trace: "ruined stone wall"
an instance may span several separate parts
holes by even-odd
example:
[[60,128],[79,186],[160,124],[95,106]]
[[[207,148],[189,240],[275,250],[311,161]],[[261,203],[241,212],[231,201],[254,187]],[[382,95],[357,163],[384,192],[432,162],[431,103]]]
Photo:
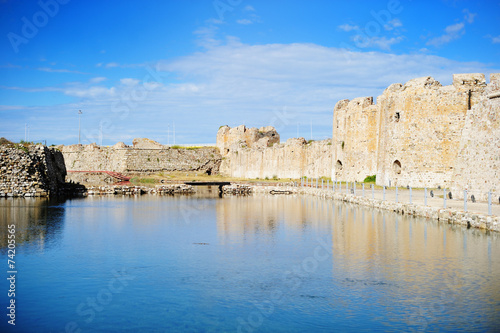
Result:
[[476,199],[487,200],[487,192],[492,191],[492,201],[498,203],[500,196],[500,74],[491,74],[490,82],[480,97],[467,113],[459,147],[458,155],[454,167],[452,179],[451,190],[455,197],[463,198],[463,189],[468,190],[468,197],[474,195]]
[[404,85],[394,84],[387,88],[382,95],[378,97],[377,104],[380,114],[380,125],[377,170],[377,185],[393,185],[419,187],[446,187],[450,185],[454,165],[458,154],[460,141],[465,123],[465,119],[468,109],[477,103],[486,85],[484,75],[480,74],[454,75],[453,85],[443,86],[432,78],[427,77],[411,80]]
[[[333,150],[332,178],[350,181],[363,181],[365,176],[377,174],[377,185],[424,187],[451,187],[454,183],[456,188],[462,187],[467,177],[477,180],[477,185],[468,185],[478,187],[486,181],[480,172],[469,166],[474,159],[496,161],[499,155],[498,142],[498,127],[492,119],[498,116],[495,98],[487,98],[488,94],[495,94],[497,87],[492,75],[492,82],[487,86],[484,74],[455,74],[453,78],[453,85],[443,86],[431,77],[425,77],[411,80],[404,84],[393,84],[387,88],[374,105],[372,98],[368,97],[339,101],[335,107],[332,136]],[[486,182],[492,188],[492,182],[498,183],[498,175],[491,171],[487,176],[493,179]]]
[[294,138],[287,140],[286,144],[275,144],[271,147],[261,148],[250,148],[246,146],[233,146],[227,153],[221,165],[221,174],[232,177],[256,179],[275,178],[273,177],[297,179],[304,176],[309,177],[329,177],[331,172],[332,155],[331,144],[331,140],[315,141],[308,144],[303,138]]
[[362,182],[367,176],[376,175],[376,170],[378,139],[379,113],[377,108],[373,103],[373,97],[364,97],[351,100],[342,100],[337,103],[334,109],[333,132],[332,140],[333,150],[333,161],[331,179],[346,179]]
[[127,147],[123,145],[119,145],[115,147],[101,147],[94,144],[84,146],[80,145],[66,146],[61,147],[64,157],[67,169],[77,171],[111,171],[124,173],[131,172],[151,173],[163,171],[167,172],[180,171],[198,171],[203,173],[218,174],[221,158],[217,148],[204,147],[195,149],[181,148],[172,148],[159,146],[164,148],[145,148]]
[[45,147],[41,145],[36,145],[28,148],[0,146],[0,197],[6,196],[11,197],[26,196],[24,197],[57,195],[63,191],[65,181],[66,171],[62,154],[58,150]]
[[263,148],[272,146],[280,143],[280,137],[275,128],[271,126],[256,128],[248,128],[244,125],[242,125],[232,128],[226,125],[220,127],[217,134],[217,146],[222,156],[227,156],[230,150],[234,150],[240,146],[245,146],[251,148]]

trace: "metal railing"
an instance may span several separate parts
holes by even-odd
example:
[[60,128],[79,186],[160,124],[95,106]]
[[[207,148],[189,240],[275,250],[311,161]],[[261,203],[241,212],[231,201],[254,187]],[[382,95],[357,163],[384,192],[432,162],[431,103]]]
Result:
[[[321,178],[310,178],[302,177],[295,185],[302,187],[307,187],[326,190],[330,190],[336,193],[348,194],[356,196],[367,197],[372,197],[370,199],[393,200],[397,203],[404,203],[428,206],[459,209],[466,212],[470,211],[485,213],[487,208],[487,215],[493,215],[493,210],[495,210],[496,215],[500,215],[500,195],[491,191],[487,193],[476,193],[476,195],[483,194],[488,199],[485,201],[477,201],[473,193],[463,190],[463,198],[459,199],[454,199],[452,194],[449,189],[433,188],[420,188],[416,189],[409,186],[405,187],[396,186],[389,188],[385,186],[376,186],[373,184],[340,181]],[[498,202],[493,202],[493,198],[498,198]],[[366,185],[369,185],[369,191],[367,191]]]

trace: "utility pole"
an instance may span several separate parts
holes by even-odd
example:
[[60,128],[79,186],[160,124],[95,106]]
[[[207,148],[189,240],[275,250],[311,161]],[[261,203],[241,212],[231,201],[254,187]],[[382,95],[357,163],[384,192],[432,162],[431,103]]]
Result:
[[175,146],[175,122],[173,122],[173,143]]
[[103,137],[102,132],[102,122],[100,125],[100,129],[99,127],[100,131],[100,146],[102,146],[102,141]]
[[170,145],[170,124],[168,124],[167,127],[167,145]]
[[79,119],[79,129],[78,144],[82,143],[81,142],[81,117],[82,111],[80,110],[78,111]]

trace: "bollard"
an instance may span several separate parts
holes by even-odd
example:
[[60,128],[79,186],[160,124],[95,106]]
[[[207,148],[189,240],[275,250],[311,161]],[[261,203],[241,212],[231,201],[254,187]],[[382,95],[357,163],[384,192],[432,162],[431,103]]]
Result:
[[412,204],[412,189],[410,186],[409,191],[409,203]]
[[492,198],[491,200],[492,194],[490,190],[488,193],[488,215],[492,215]]
[[318,188],[318,178],[316,178],[316,188]]
[[357,183],[355,182],[353,182],[353,195],[356,196],[356,191]]
[[424,205],[427,206],[427,189],[425,186],[424,191]]
[[395,198],[396,203],[398,203],[398,187],[396,184],[395,191],[396,195],[395,196],[396,200]]
[[324,181],[322,177],[321,184],[321,188],[324,189]]
[[327,190],[329,190],[329,180],[327,180]]
[[365,197],[365,185],[363,182],[362,187],[362,196]]
[[385,201],[386,190],[386,186],[384,184],[383,189],[383,201]]
[[443,195],[444,200],[443,202],[443,206],[446,210],[446,190],[445,188],[443,189],[444,197]]
[[464,190],[464,211],[467,212],[467,190]]
[[374,199],[374,186],[372,183],[371,187],[372,191],[372,199]]

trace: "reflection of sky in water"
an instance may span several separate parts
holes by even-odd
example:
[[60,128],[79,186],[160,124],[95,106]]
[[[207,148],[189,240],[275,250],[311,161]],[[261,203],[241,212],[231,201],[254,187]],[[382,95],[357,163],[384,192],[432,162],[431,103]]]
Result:
[[[389,213],[312,197],[269,196],[218,198],[216,191],[208,195],[187,196],[93,197],[56,202],[37,200],[0,200],[2,233],[10,222],[16,220],[16,234],[20,241],[17,248],[19,317],[17,328],[21,330],[36,327],[41,331],[63,331],[66,323],[73,322],[84,331],[234,331],[239,327],[244,331],[283,331],[430,330],[455,331],[459,329],[487,331],[499,326],[500,294],[499,235]],[[87,322],[89,312],[78,312],[79,305],[88,311],[87,299],[98,297],[100,291],[106,291],[117,272],[125,272],[134,278]],[[6,233],[1,236],[5,253]],[[8,290],[3,280],[0,288]],[[4,296],[0,305],[7,304]]]

